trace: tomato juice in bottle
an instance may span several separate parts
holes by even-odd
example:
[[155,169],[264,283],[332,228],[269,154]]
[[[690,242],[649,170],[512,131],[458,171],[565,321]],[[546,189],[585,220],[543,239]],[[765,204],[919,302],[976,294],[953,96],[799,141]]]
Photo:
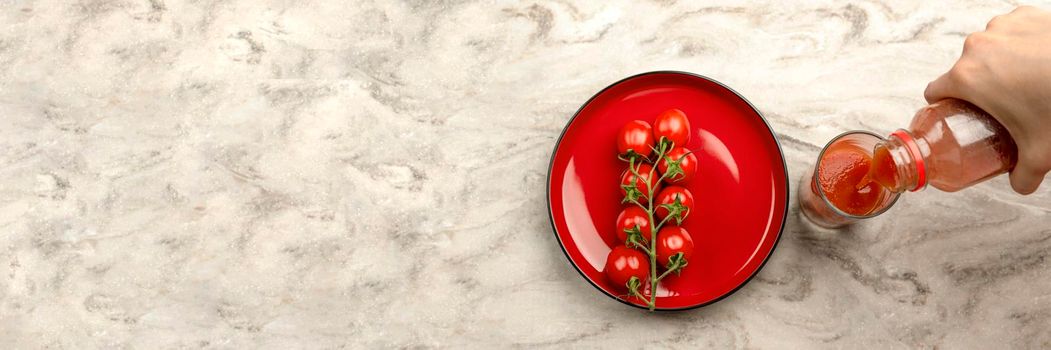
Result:
[[874,164],[869,178],[894,192],[917,191],[925,188],[928,183],[937,189],[948,192],[954,192],[1012,170],[1017,158],[1016,145],[1005,128],[991,116],[967,102],[954,99],[945,99],[925,107],[917,113],[908,130],[897,130],[874,148]]
[[942,191],[954,192],[1012,170],[1017,158],[1016,145],[1006,129],[994,118],[977,107],[965,101],[953,99],[945,99],[924,107],[917,112],[908,129],[898,129],[885,139],[866,132],[848,132],[833,139],[822,151],[815,168],[802,180],[809,183],[809,191],[802,190],[799,197],[802,211],[812,222],[825,227],[838,227],[880,214],[891,206],[901,192],[923,190],[928,184]]

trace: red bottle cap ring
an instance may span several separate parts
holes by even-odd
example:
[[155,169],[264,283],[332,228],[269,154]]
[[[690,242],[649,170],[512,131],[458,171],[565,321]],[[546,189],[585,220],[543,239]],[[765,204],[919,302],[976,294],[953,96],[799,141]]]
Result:
[[906,130],[899,129],[890,134],[897,137],[902,141],[913,160],[917,170],[917,183],[915,187],[909,191],[915,192],[925,187],[927,181],[924,161],[920,151],[914,140]]

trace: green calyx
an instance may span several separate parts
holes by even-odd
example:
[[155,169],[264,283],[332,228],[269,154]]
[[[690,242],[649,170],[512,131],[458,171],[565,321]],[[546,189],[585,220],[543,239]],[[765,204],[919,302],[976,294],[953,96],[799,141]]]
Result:
[[674,142],[673,142],[663,135],[658,142],[658,148],[665,151],[668,150],[672,149],[674,146]]
[[634,227],[631,227],[624,230],[626,234],[626,245],[630,247],[643,249],[644,251],[648,251],[644,243],[648,240],[643,236],[643,234],[640,226],[636,224]]
[[627,153],[622,155],[618,155],[618,159],[625,161],[629,161],[644,160],[648,161],[648,157],[645,156],[637,152],[633,149],[628,149]]
[[688,262],[685,258],[684,253],[680,252],[670,257],[666,267],[667,270],[665,274],[672,272],[676,273],[678,275],[680,274],[682,269],[687,266]]
[[681,203],[680,199],[676,197],[673,203],[660,204],[660,207],[665,209],[669,212],[666,218],[671,218],[675,220],[677,225],[681,224],[682,220],[684,220],[688,213],[689,208]]
[[625,193],[621,203],[637,202],[639,199],[644,197],[642,192],[633,184],[628,184],[626,185],[621,185],[621,187]]
[[685,173],[681,166],[681,163],[686,156],[683,156],[676,160],[665,158],[665,163],[667,166],[664,175],[670,179],[675,180],[685,176]]
[[666,271],[659,276],[656,280],[660,280],[672,273],[676,273],[677,277],[681,274],[681,270],[686,267],[688,263],[684,256],[683,252],[679,252],[669,258],[666,267]]
[[642,286],[642,282],[637,276],[632,276],[625,284],[628,290],[629,296],[635,296],[640,298],[644,298],[640,291],[640,287]]

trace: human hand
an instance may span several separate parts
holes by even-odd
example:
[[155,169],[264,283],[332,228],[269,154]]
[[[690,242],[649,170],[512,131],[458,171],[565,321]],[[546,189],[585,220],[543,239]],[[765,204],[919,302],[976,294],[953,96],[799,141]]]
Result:
[[1008,14],[995,17],[988,23],[985,31],[969,34],[965,40],[961,57],[949,71],[930,83],[925,90],[925,99],[931,103],[950,97],[968,101],[989,113],[1008,129],[1018,148],[1018,161],[1010,175],[1010,181],[1015,192],[1028,195],[1036,190],[1051,167],[1051,12],[1023,5]]

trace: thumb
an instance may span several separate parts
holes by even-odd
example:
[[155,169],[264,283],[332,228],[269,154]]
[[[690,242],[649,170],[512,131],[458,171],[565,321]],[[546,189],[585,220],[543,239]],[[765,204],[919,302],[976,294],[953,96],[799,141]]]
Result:
[[1046,172],[1041,171],[1031,166],[1029,162],[1025,162],[1019,161],[1011,172],[1010,175],[1010,182],[1013,189],[1020,194],[1027,195],[1035,192],[1041,183]]

